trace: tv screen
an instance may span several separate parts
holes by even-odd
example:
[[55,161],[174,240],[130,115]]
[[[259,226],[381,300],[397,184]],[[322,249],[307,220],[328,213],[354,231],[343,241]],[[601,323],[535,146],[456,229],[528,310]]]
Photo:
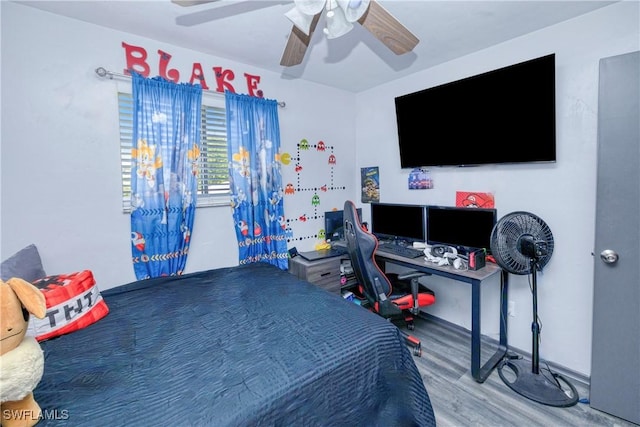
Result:
[[401,168],[411,168],[429,166],[467,166],[487,164],[540,162],[556,162],[555,78],[555,54],[535,59],[395,98],[396,116]]
[[[328,211],[324,213],[325,223],[325,237],[326,241],[330,242],[344,240],[344,227],[343,210],[337,210],[333,211]],[[357,215],[362,223],[362,209],[357,207]]]
[[407,243],[416,241],[425,242],[425,211],[424,206],[419,205],[371,203],[371,232],[380,240],[406,241]]
[[467,252],[471,249],[485,249],[488,254],[490,250],[490,240],[492,231],[497,219],[497,211],[493,209],[437,206],[426,206],[427,221],[427,245],[442,245],[453,246],[461,253]]

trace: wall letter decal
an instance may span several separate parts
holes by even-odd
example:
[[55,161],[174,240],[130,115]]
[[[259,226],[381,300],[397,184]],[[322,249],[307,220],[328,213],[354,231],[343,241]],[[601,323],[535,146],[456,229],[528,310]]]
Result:
[[178,83],[180,75],[179,71],[175,69],[167,70],[169,61],[173,56],[161,50],[158,50],[159,58],[159,72],[160,76],[175,83]]
[[248,94],[251,96],[256,96],[262,98],[263,94],[262,90],[255,90],[258,89],[258,84],[260,81],[260,76],[251,75],[247,73],[244,73],[245,78],[247,83]]
[[208,90],[209,88],[207,84],[205,79],[204,74],[202,67],[200,63],[193,63],[192,72],[191,77],[189,83],[193,85],[195,80],[198,80],[198,82],[201,86],[203,90]]
[[137,46],[130,45],[126,43],[122,42],[122,47],[125,47],[126,67],[123,74],[130,75],[130,70],[136,71],[144,77],[148,77],[150,72],[150,67],[145,61],[147,57],[147,53],[145,49],[141,47]]
[[233,93],[236,93],[234,88],[229,82],[224,80],[232,80],[236,77],[232,70],[223,70],[222,67],[212,67],[216,78],[217,86],[216,91],[223,93],[225,92],[225,89]]
[[[131,75],[131,72],[136,72],[146,78],[150,77],[151,73],[151,67],[147,61],[148,55],[146,49],[142,47],[121,42],[121,44],[125,51],[126,68],[124,70],[124,75]],[[233,70],[217,66],[212,68],[216,82],[216,87],[215,91],[221,93],[228,91],[232,93],[237,93],[232,83],[235,78],[235,74]],[[169,68],[169,64],[172,58],[172,55],[162,50],[158,49],[158,75],[168,81],[179,83],[181,74],[179,70],[175,68]],[[202,66],[200,62],[193,62],[189,83],[192,84],[200,84],[203,90],[210,90],[205,78],[205,74]],[[256,97],[263,98],[264,94],[262,90],[258,88],[261,78],[260,76],[247,73],[243,73],[246,82],[248,95]]]

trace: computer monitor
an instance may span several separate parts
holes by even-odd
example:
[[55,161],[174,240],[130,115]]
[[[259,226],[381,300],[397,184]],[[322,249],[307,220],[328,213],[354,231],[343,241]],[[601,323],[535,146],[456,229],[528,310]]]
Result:
[[[333,211],[328,211],[324,213],[325,227],[325,238],[327,242],[333,242],[337,241],[344,240],[344,225],[343,210],[335,210]],[[362,209],[357,207],[357,214],[361,222],[362,220]]]
[[427,245],[445,245],[454,247],[463,254],[471,249],[485,249],[489,254],[490,250],[490,238],[497,219],[497,213],[496,209],[475,208],[467,207],[427,206]]
[[425,242],[426,236],[425,232],[426,228],[425,207],[420,205],[379,203],[371,203],[371,232],[380,240],[406,241],[406,243],[417,242]]

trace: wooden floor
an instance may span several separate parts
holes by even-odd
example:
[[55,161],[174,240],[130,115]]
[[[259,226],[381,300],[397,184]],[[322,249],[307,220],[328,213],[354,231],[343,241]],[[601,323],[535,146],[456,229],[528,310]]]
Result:
[[[495,369],[484,383],[478,383],[472,378],[470,370],[470,335],[468,331],[432,320],[419,318],[415,320],[414,335],[422,340],[422,357],[414,357],[429,394],[439,427],[484,426],[555,426],[630,426],[637,427],[637,425],[591,408],[588,403],[581,403],[565,408],[543,405],[522,396],[510,389],[502,380]],[[577,390],[580,399],[588,399],[588,387],[579,381],[568,378]],[[494,343],[483,343],[482,363],[497,349]]]

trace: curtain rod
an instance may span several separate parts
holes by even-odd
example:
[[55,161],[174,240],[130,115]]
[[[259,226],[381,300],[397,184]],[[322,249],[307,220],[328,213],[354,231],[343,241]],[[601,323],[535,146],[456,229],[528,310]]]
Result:
[[[124,79],[129,79],[132,77],[127,75],[110,71],[102,67],[95,68],[95,73],[100,77],[112,79],[116,77]],[[210,94],[223,96],[225,94],[220,92],[209,90],[204,90],[203,88],[203,92]],[[283,101],[278,101],[277,103],[279,107],[284,108],[287,104]]]

